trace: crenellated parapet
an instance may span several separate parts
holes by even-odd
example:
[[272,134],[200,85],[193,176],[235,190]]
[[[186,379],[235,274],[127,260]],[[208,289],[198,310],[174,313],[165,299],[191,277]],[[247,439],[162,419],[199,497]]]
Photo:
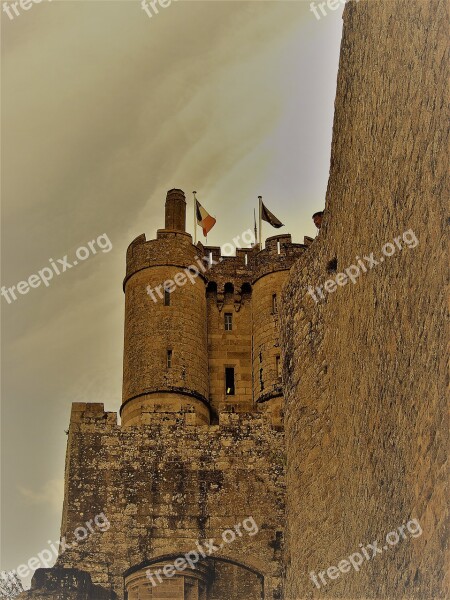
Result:
[[158,230],[156,239],[147,240],[145,234],[140,235],[128,246],[126,257],[126,273],[124,281],[124,289],[128,280],[136,273],[145,269],[156,267],[174,267],[180,270],[187,268],[192,265],[202,271],[199,267],[198,262],[201,258],[202,254],[197,247],[193,245],[191,235],[184,232],[161,229]]
[[292,243],[292,239],[290,234],[285,234],[267,238],[264,248],[255,254],[252,263],[253,283],[265,275],[279,271],[285,271],[290,269],[294,263],[305,251],[307,247],[303,244]]

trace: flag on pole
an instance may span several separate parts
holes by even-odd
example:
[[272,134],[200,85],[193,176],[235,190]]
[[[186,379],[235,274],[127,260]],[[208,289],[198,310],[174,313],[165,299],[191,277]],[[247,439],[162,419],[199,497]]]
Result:
[[284,224],[276,217],[270,212],[264,204],[261,199],[261,203],[260,207],[261,213],[261,219],[268,223],[275,228],[279,228],[284,226]]
[[195,197],[196,207],[196,217],[198,225],[202,227],[203,231],[203,235],[206,237],[209,231],[212,229],[216,222],[216,219],[209,214],[202,206]]

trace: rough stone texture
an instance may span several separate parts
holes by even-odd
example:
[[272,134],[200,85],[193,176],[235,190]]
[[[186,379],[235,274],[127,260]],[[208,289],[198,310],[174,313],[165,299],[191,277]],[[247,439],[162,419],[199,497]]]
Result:
[[[323,230],[292,270],[285,292],[282,320],[287,448],[287,575],[286,600],[310,598],[383,599],[433,599],[450,597],[444,578],[447,543],[446,506],[449,498],[445,488],[448,427],[444,390],[444,289],[448,262],[444,230],[448,195],[445,154],[448,148],[446,103],[448,14],[445,1],[361,1],[345,7],[330,173]],[[413,518],[418,519],[423,535],[404,539],[364,564],[357,574],[353,569],[317,588],[307,574],[325,570],[376,539],[382,549],[386,534]],[[354,285],[350,282],[327,294],[316,304],[306,289],[320,285],[370,253],[385,261],[362,273]],[[411,229],[409,246],[401,237],[401,251],[393,239]],[[393,256],[383,256],[381,249],[388,242],[395,243]],[[420,242],[414,248],[413,233]]]
[[[74,404],[69,433],[66,470],[66,486],[62,533],[70,546],[73,542],[75,529],[97,514],[104,513],[111,525],[106,531],[97,531],[59,557],[58,567],[75,567],[90,574],[95,583],[123,598],[124,574],[133,567],[148,565],[160,558],[177,556],[196,549],[196,541],[212,538],[220,542],[222,533],[252,516],[260,531],[252,537],[242,528],[243,535],[213,554],[212,567],[217,575],[217,585],[211,583],[211,598],[237,600],[247,584],[253,591],[246,597],[250,600],[260,600],[263,575],[266,598],[279,598],[281,582],[281,557],[279,545],[284,513],[284,434],[274,429],[265,415],[220,414],[220,425],[200,427],[186,424],[179,414],[150,425],[119,427],[116,413],[105,413],[101,404]],[[229,577],[230,568],[234,575]]]

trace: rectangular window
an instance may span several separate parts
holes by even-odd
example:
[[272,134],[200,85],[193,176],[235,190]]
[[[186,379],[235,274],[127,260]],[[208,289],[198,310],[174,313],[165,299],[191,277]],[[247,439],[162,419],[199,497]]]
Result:
[[274,294],[272,296],[272,312],[273,314],[277,314],[278,313],[277,300],[277,296],[278,295]]
[[172,354],[173,354],[172,350],[167,350],[167,368],[171,368],[172,366]]
[[278,354],[276,357],[276,377],[279,379],[281,379],[281,364],[280,357]]
[[165,288],[164,291],[164,305],[166,306],[170,306],[170,294],[169,290]]
[[225,313],[224,317],[224,321],[225,331],[231,331],[232,329],[232,313]]
[[226,395],[229,396],[235,395],[235,379],[234,368],[232,367],[226,367],[225,370],[225,377]]

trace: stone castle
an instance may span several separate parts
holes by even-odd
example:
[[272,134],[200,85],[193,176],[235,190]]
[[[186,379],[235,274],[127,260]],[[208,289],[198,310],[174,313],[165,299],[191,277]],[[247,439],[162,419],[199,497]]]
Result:
[[[305,251],[306,245],[292,243],[290,234],[269,237],[264,248],[236,249],[236,256],[220,256],[220,248],[193,244],[191,235],[185,232],[186,202],[182,190],[169,190],[165,204],[165,228],[158,230],[156,239],[147,241],[143,234],[129,245],[126,258],[123,396],[119,426],[116,413],[106,413],[102,404],[73,404],[70,424],[66,468],[66,484],[62,532],[70,547],[75,529],[97,514],[104,513],[111,525],[109,531],[94,534],[61,554],[55,569],[41,572],[41,589],[60,586],[62,597],[72,599],[71,588],[86,587],[86,594],[72,598],[108,598],[187,600],[281,599],[282,556],[285,500],[281,360],[279,340],[279,305],[282,287],[295,260]],[[146,574],[196,549],[198,541],[221,538],[223,532],[251,518],[256,523],[258,535],[242,535],[196,565],[154,585]],[[185,285],[169,288],[170,282],[182,278]],[[164,294],[147,293],[163,284]],[[196,277],[185,277],[189,269]],[[66,574],[74,579],[68,586]]]
[[[268,239],[265,248],[244,249],[219,262],[219,249],[194,246],[184,227],[185,203],[181,190],[170,190],[166,203],[166,224],[153,241],[140,236],[128,248],[125,284],[125,337],[122,424],[100,404],[73,405],[67,452],[62,534],[71,543],[73,530],[103,511],[112,525],[106,532],[93,534],[61,555],[53,569],[37,569],[30,589],[20,600],[154,599],[177,600],[297,600],[334,598],[345,600],[431,600],[448,598],[448,418],[445,385],[445,287],[448,268],[445,227],[448,197],[446,87],[448,79],[448,4],[443,0],[396,0],[381,2],[360,0],[345,7],[328,188],[323,226],[318,237],[300,246],[284,235]],[[397,253],[357,281],[314,303],[306,291],[354,263],[357,257],[374,252],[409,229],[420,241],[415,249]],[[340,572],[332,565],[414,517],[423,531],[365,562],[359,571]],[[197,549],[197,542],[222,539],[223,532],[238,526],[242,528],[233,541],[154,587],[147,575]],[[200,276],[153,302],[146,290],[173,279],[205,254],[217,261]],[[319,590],[307,575],[312,571],[332,574]],[[244,525],[250,516],[259,529],[253,536]]]

